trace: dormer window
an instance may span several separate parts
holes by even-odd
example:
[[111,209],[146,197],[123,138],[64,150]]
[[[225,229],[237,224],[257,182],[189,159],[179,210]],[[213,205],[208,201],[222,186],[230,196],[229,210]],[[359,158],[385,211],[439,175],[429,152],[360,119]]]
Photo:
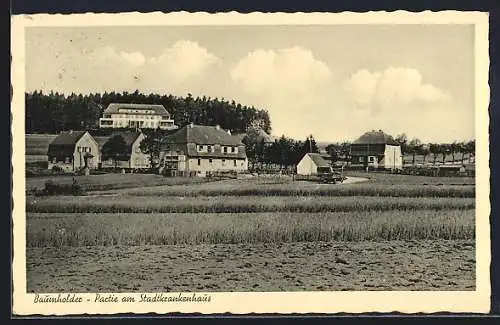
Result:
[[235,153],[235,147],[231,147],[231,153]]
[[223,147],[223,152],[226,153],[228,152],[228,148],[227,147]]
[[207,146],[207,150],[210,154],[212,151],[212,146],[210,145]]

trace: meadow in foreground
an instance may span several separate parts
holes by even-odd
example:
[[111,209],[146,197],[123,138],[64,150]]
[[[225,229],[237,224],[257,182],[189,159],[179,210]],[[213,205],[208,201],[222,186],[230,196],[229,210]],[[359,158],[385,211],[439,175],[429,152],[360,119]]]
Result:
[[35,291],[174,291],[199,290],[232,291],[329,290],[474,290],[475,188],[467,179],[435,178],[431,182],[417,176],[385,175],[379,174],[363,183],[330,185],[294,181],[286,177],[259,177],[243,180],[230,180],[181,185],[173,184],[109,190],[104,182],[86,196],[26,197],[28,290]]

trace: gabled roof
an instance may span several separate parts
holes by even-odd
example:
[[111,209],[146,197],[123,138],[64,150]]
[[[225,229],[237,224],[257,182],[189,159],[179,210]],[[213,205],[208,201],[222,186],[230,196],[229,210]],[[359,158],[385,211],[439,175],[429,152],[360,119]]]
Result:
[[87,131],[63,131],[49,144],[48,151],[48,156],[68,156],[72,155],[75,149],[76,144]]
[[192,143],[204,145],[211,145],[216,144],[238,146],[243,145],[240,139],[231,135],[226,131],[216,126],[209,126],[188,124],[175,132],[165,137],[165,143],[175,143],[179,144],[186,143]]
[[163,105],[155,104],[146,104],[124,103],[110,103],[106,109],[105,108],[104,113],[108,114],[117,113],[119,112],[119,109],[125,109],[148,110],[154,110],[156,115],[166,116],[170,116],[169,112],[167,111]]
[[398,144],[394,139],[393,137],[385,133],[381,130],[377,131],[374,130],[367,132],[360,137],[351,144],[355,145],[359,144],[363,145],[370,144],[379,144],[398,145]]
[[[262,129],[261,128],[257,128],[258,136],[257,134],[257,139],[259,142],[264,141],[264,143],[269,144],[270,144],[274,143],[276,139],[271,135],[270,135]],[[246,137],[247,133],[240,133],[232,135],[240,141],[244,141],[242,140]]]
[[317,153],[305,153],[307,154],[304,156],[309,156],[317,167],[330,167],[330,163],[326,160],[325,160],[321,154]]

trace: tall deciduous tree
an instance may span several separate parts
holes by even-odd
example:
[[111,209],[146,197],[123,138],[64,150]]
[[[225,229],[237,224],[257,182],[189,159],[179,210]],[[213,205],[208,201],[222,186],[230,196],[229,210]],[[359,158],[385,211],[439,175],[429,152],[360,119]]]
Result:
[[112,158],[116,169],[119,160],[126,160],[128,155],[128,147],[124,139],[121,135],[115,135],[108,140],[102,147],[102,153],[103,157],[108,157]]

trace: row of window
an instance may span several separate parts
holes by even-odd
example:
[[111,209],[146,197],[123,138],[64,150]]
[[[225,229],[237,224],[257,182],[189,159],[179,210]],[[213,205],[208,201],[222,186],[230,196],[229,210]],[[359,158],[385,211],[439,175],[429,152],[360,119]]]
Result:
[[[72,159],[73,161],[72,157],[65,157],[64,159],[64,163],[67,164],[72,163]],[[55,164],[56,164],[58,160],[56,159],[58,158],[54,157],[52,159],[52,163]]]
[[[368,158],[368,162],[372,163],[372,162],[376,161],[373,159],[376,157],[370,156]],[[361,163],[365,161],[365,157],[361,156],[360,158],[359,156],[359,162]]]
[[[198,152],[205,152],[205,151],[209,153],[214,152],[214,146],[210,145],[197,145],[197,148]],[[237,147],[233,147],[233,146],[230,147],[226,146],[222,146],[222,152],[225,153],[237,153]]]
[[90,154],[91,150],[91,147],[86,147],[78,146],[77,148],[77,152],[89,152]]
[[[222,166],[226,166],[226,160],[224,159],[222,159]],[[237,165],[237,160],[233,160],[233,166],[236,167]],[[199,167],[201,164],[201,159],[198,159],[197,163]],[[213,164],[213,159],[209,159],[209,164]],[[243,161],[241,164],[243,165]]]

